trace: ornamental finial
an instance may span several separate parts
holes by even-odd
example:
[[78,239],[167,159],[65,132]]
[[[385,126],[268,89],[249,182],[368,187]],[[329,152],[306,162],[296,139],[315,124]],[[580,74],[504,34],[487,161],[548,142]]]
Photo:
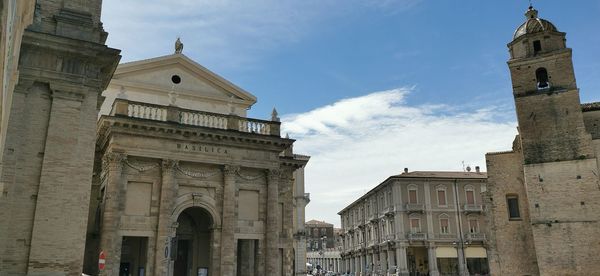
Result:
[[279,116],[278,118],[278,113],[276,109],[274,108],[273,108],[271,116],[271,121],[279,122],[280,120]]

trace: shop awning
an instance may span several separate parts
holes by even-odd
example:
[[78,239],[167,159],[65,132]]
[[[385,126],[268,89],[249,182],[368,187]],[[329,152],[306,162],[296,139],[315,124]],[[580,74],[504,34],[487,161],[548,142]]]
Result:
[[439,258],[456,258],[458,257],[456,248],[452,247],[437,247],[436,250],[436,257]]
[[481,247],[467,247],[466,249],[465,247],[465,252],[466,258],[487,258],[487,253],[485,248]]

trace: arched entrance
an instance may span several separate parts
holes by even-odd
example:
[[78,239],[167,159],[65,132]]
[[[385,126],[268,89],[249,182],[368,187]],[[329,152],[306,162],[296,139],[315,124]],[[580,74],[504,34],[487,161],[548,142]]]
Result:
[[176,233],[177,243],[175,251],[176,253],[173,275],[180,276],[194,276],[199,275],[206,276],[211,269],[210,265],[211,261],[211,230],[213,223],[212,217],[208,211],[200,207],[190,207],[181,212],[177,219],[178,225]]

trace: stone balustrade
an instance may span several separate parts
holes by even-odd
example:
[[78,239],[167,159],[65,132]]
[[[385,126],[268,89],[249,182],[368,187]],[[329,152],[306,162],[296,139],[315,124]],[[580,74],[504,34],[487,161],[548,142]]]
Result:
[[174,106],[167,106],[138,102],[121,99],[116,99],[112,106],[111,115],[116,116],[122,116],[157,121],[174,122],[179,124],[219,129],[228,130],[232,130],[247,133],[280,137],[280,122],[255,119],[242,117],[230,114],[230,115],[185,109]]
[[420,241],[427,240],[427,233],[408,233],[407,235],[407,239],[410,241]]
[[464,204],[463,207],[463,211],[467,213],[479,213],[483,212],[483,206],[480,204]]
[[466,233],[465,236],[465,240],[470,241],[485,241],[486,239],[486,237],[484,233]]
[[407,203],[405,206],[405,210],[410,213],[423,213],[425,209],[425,205],[423,204]]

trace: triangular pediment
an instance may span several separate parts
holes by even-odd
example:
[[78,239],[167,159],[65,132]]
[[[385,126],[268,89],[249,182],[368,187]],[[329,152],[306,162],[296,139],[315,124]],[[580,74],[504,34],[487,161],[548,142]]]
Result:
[[[255,96],[228,81],[182,54],[174,54],[166,56],[120,64],[117,68],[112,78],[111,85],[121,86],[141,90],[163,91],[164,93],[168,93],[173,90],[178,94],[190,97],[206,98],[215,101],[229,102],[233,100],[238,103],[243,103],[249,107],[257,101]],[[178,76],[182,81],[178,84],[174,84],[172,80],[173,76]]]

